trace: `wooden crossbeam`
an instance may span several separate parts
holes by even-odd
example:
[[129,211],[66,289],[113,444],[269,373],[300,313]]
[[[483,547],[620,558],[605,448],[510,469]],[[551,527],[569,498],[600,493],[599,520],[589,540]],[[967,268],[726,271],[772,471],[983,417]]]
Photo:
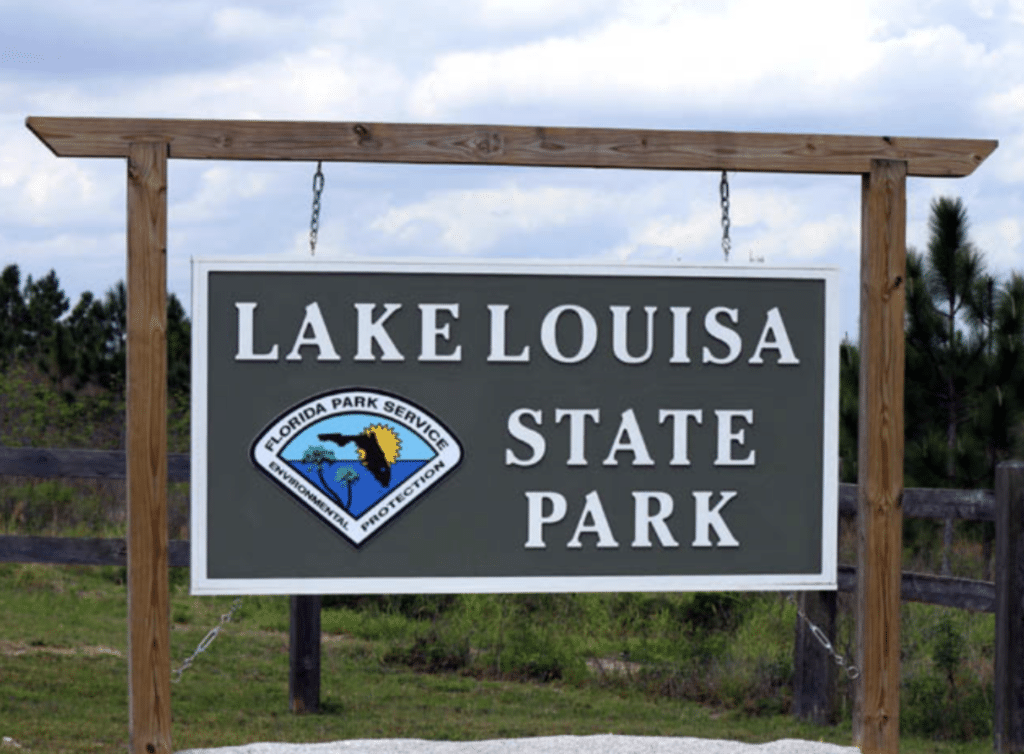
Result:
[[867,174],[874,159],[906,161],[909,176],[958,177],[969,175],[999,144],[993,140],[827,135],[516,126],[219,120],[29,117],[25,124],[59,157],[127,157],[131,143],[167,143],[169,158],[188,159],[384,162],[687,170],[716,170],[798,173]]

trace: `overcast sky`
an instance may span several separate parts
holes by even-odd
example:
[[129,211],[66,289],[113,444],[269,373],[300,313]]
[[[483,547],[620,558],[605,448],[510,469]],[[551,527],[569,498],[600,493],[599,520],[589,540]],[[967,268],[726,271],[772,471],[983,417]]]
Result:
[[[73,304],[84,289],[100,295],[125,274],[125,162],[55,157],[23,125],[27,115],[219,118],[549,125],[980,138],[999,139],[1000,147],[970,178],[908,180],[908,244],[924,248],[930,200],[940,195],[963,197],[972,221],[972,237],[997,275],[1021,269],[1024,201],[1024,0],[893,0],[827,3],[820,0],[480,0],[339,2],[75,0],[0,0],[0,267],[13,262],[36,278],[55,268]],[[721,263],[719,174],[328,163],[317,257],[554,257],[608,262]],[[296,255],[307,259],[313,163],[171,161],[169,169],[168,287],[190,308],[189,259],[194,256]],[[843,329],[856,337],[860,183],[857,177],[732,174],[732,265],[759,257],[772,266],[837,266],[843,271]]]

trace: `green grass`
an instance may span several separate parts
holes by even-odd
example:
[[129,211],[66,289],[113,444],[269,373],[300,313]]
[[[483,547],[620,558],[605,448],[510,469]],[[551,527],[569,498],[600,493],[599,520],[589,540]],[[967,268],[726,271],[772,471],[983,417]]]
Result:
[[[234,619],[171,690],[175,749],[236,745],[257,741],[303,741],[403,737],[456,740],[594,733],[725,738],[754,743],[792,737],[851,745],[849,718],[830,728],[801,724],[777,709],[756,709],[746,703],[752,696],[785,693],[777,684],[791,659],[784,647],[792,641],[792,607],[774,595],[524,595],[461,597],[442,605],[436,598],[370,598],[364,603],[323,609],[321,714],[296,716],[288,713],[288,614],[286,597],[246,597]],[[92,752],[122,750],[127,746],[127,648],[124,568],[0,564],[0,733],[33,752]],[[715,704],[701,704],[652,681],[649,675],[601,678],[587,672],[541,683],[523,669],[568,652],[580,660],[630,650],[632,660],[644,655],[651,666],[664,668],[672,658],[677,674],[700,668],[693,649],[712,652],[704,666],[707,678],[725,689]],[[177,668],[232,604],[232,597],[189,597],[185,569],[172,569],[172,666]],[[952,635],[964,635],[964,647],[987,645],[988,627],[962,612],[951,625],[916,604],[905,618],[916,627],[904,635],[922,644],[921,657],[949,657],[934,650]],[[456,640],[468,640],[471,651],[458,671],[427,673],[409,667],[412,647],[449,646]],[[988,752],[992,746],[987,735],[963,743],[906,736],[901,749],[908,752]],[[688,650],[678,619],[683,616],[736,624],[708,634],[692,633]],[[966,660],[957,665],[964,689],[972,665]],[[914,676],[938,678],[923,659]],[[938,686],[938,698],[952,703],[945,686]],[[710,641],[725,632],[729,642]]]

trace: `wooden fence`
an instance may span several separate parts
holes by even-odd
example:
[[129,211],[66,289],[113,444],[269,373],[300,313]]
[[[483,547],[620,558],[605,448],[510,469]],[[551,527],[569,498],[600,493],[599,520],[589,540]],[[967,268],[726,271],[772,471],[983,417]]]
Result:
[[[902,504],[904,518],[995,522],[995,582],[904,572],[902,576],[901,599],[996,614],[994,744],[997,752],[1024,752],[1024,495],[1024,462],[1012,462],[998,466],[996,490],[904,489]],[[123,479],[126,472],[124,451],[63,450],[39,448],[0,448],[0,476],[105,478]],[[794,715],[823,724],[833,722],[837,664],[803,620],[797,619],[794,664]],[[0,536],[0,562],[24,562],[91,565],[127,565],[127,547],[123,539],[28,536]],[[291,597],[290,706],[293,711],[315,711],[319,705],[320,597]],[[836,592],[805,592],[797,595],[799,608],[833,644],[835,640]],[[168,482],[189,482],[190,462],[188,454],[168,455]],[[852,518],[857,512],[857,485],[840,484],[839,515]],[[189,566],[189,541],[170,540],[169,563],[173,568]],[[855,592],[857,576],[855,566],[839,566],[838,591]]]

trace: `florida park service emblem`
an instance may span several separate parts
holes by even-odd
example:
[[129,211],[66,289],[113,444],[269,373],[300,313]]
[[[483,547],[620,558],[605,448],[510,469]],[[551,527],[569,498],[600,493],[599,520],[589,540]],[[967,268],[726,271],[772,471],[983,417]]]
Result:
[[251,458],[254,464],[276,484],[342,536],[358,546],[397,517],[399,513],[428,492],[460,464],[463,452],[459,441],[443,423],[424,408],[392,394],[365,388],[349,388],[318,395],[285,410],[251,444]]

